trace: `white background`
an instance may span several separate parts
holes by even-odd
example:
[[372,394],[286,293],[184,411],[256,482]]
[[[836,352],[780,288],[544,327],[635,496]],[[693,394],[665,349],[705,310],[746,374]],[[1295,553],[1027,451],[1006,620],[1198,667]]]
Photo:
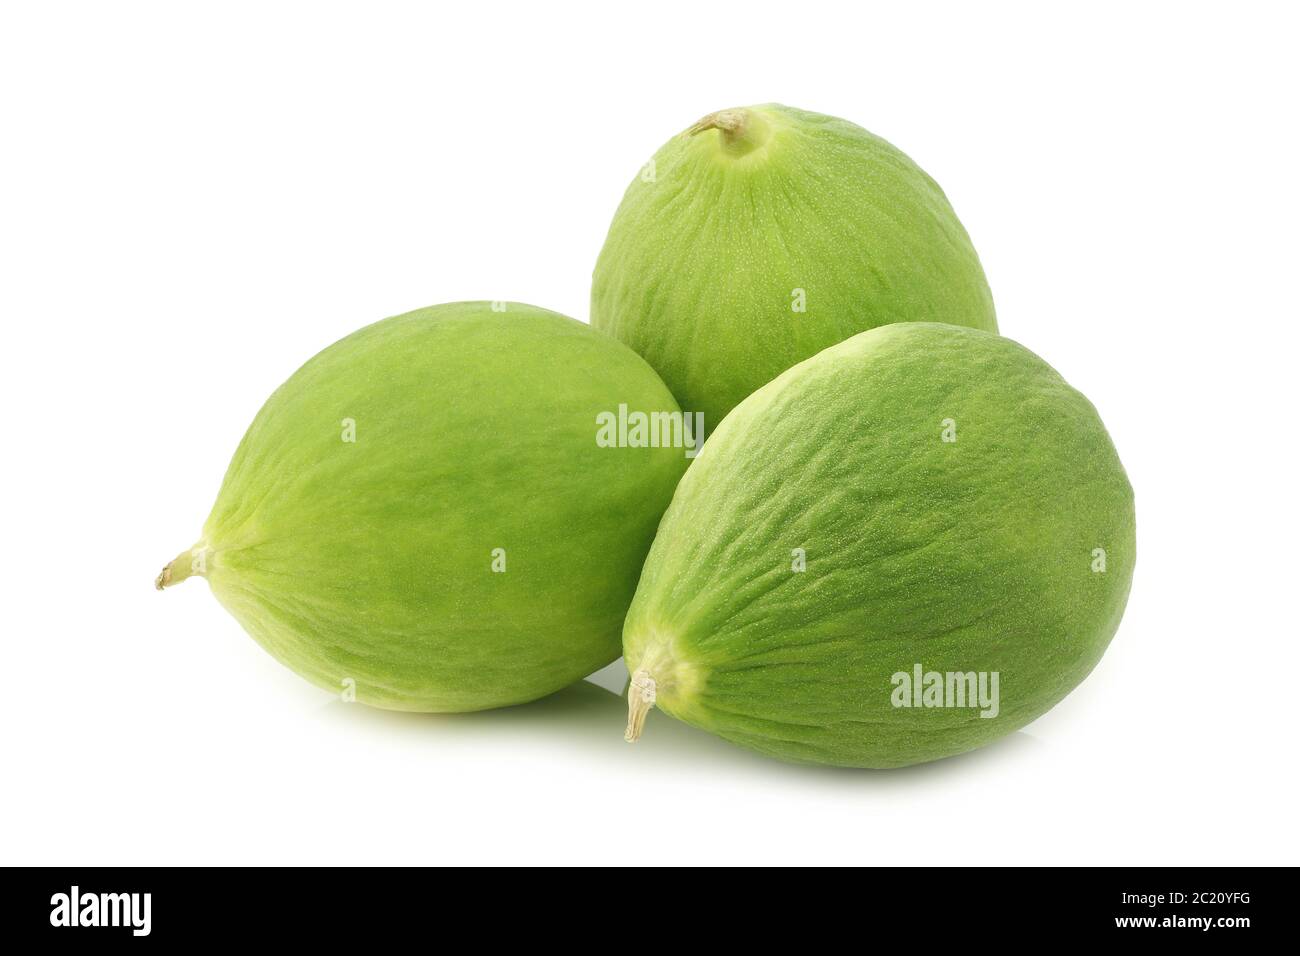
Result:
[[[0,319],[3,348],[3,689],[0,693],[0,862],[50,864],[297,863],[1297,863],[1296,413],[1298,206],[1296,22],[1283,6],[1165,4],[881,7],[800,3],[487,4],[6,4],[0,20]],[[903,771],[863,772],[790,767],[751,754],[655,713],[635,748],[622,742],[623,702],[590,683],[525,708],[466,716],[393,715],[335,701],[272,661],[197,582],[158,595],[151,584],[161,565],[195,540],[239,437],[269,393],[310,355],[363,324],[419,306],[462,299],[519,299],[587,319],[590,271],[621,192],[661,142],[713,109],[772,101],[846,117],[895,142],[941,182],[977,245],[992,285],[1002,331],[1040,353],[1101,409],[1137,491],[1140,558],[1128,615],[1102,664],[1072,696],[1025,731],[975,754]]]

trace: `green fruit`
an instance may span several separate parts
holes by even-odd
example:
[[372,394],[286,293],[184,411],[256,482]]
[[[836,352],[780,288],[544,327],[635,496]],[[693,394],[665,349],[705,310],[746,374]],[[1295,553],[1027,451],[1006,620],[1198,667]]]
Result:
[[269,398],[237,449],[199,543],[168,565],[157,582],[160,589],[196,573],[206,576],[216,597],[269,653],[312,682],[376,706],[417,711],[468,711],[529,701],[557,690],[617,658],[621,625],[657,523],[688,460],[681,447],[605,447],[598,443],[599,416],[617,414],[620,404],[644,412],[676,413],[675,400],[652,370],[626,347],[570,318],[530,306],[481,302],[436,306],[377,322],[317,354]]
[[633,679],[628,737],[635,740],[650,706],[744,746],[786,760],[863,767],[897,767],[968,751],[1022,727],[1052,707],[1092,671],[1117,628],[1127,599],[1135,560],[1134,500],[1124,470],[1094,407],[1033,353],[995,334],[938,324],[897,324],[861,334],[797,365],[747,399],[714,432],[682,481],[661,523],[624,628],[624,655]]
[[903,153],[860,127],[839,119],[776,104],[713,113],[664,146],[626,191],[594,270],[590,322],[631,346],[657,370],[686,410],[703,413],[710,431],[739,402],[788,367],[863,330],[901,321],[934,321],[996,331],[995,309],[981,265],[966,233],[938,185]]

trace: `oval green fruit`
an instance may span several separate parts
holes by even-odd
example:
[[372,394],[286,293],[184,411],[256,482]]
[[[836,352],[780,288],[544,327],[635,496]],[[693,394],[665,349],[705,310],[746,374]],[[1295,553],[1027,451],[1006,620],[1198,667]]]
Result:
[[386,708],[425,711],[468,711],[529,701],[559,689],[617,658],[621,625],[657,524],[688,461],[682,447],[632,447],[599,440],[602,415],[678,413],[674,398],[643,360],[609,337],[562,315],[523,304],[453,303],[390,318],[358,331],[315,356],[272,395],[250,426],[231,463],[199,543],[167,566],[157,583],[160,588],[199,572],[219,600],[270,653],[311,682],[335,691],[352,688],[357,700]]
[[876,768],[903,766],[971,750],[1026,725],[1062,699],[1097,663],[1119,624],[1136,560],[1133,491],[1094,406],[1033,353],[996,334],[938,324],[893,324],[860,334],[788,370],[741,404],[714,432],[682,481],[661,523],[624,627],[624,655],[632,677],[628,739],[636,739],[650,706],[764,754],[793,761]]
[[687,411],[703,413],[710,431],[733,406],[790,366],[861,331],[900,321],[933,321],[997,331],[992,298],[976,252],[940,187],[902,152],[858,126],[836,118],[773,104],[713,113],[662,147],[626,191],[593,272],[591,325],[615,335],[648,360]]

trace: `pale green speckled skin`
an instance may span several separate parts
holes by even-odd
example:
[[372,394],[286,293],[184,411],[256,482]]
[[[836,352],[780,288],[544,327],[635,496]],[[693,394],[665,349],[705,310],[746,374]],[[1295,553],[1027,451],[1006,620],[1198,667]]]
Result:
[[[789,370],[741,404],[713,434],[678,487],[646,563],[623,633],[629,672],[657,660],[658,707],[678,718],[770,756],[795,761],[882,769],[932,760],[976,748],[1025,725],[1057,703],[1093,669],[1116,631],[1127,599],[1135,560],[1134,497],[1118,456],[1093,406],[1043,361],[1008,339],[982,331],[920,323],[893,325],[858,335]],[[1000,715],[981,719],[976,709],[904,709],[891,706],[892,676],[919,663],[928,671],[1000,672]],[[793,574],[791,549],[806,548],[807,571]],[[957,442],[942,442],[942,420],[955,419]],[[1095,548],[1106,550],[1106,573],[1092,571]]]
[[[554,692],[618,657],[621,626],[656,525],[687,462],[680,448],[598,448],[596,416],[625,402],[633,409],[674,412],[678,406],[660,379],[638,356],[614,340],[562,315],[517,303],[496,314],[482,301],[439,306],[376,322],[319,353],[276,391],[260,411],[236,453],[204,531],[212,591],[255,639],[292,670],[335,693],[351,677],[359,701],[387,708],[424,711],[468,711],[523,702]],[[490,570],[494,548],[506,549],[506,573]],[[345,417],[356,420],[356,443],[341,441]]]
[[[732,407],[788,367],[863,330],[901,321],[936,321],[997,331],[993,301],[976,252],[940,187],[902,152],[858,126],[836,118],[777,105],[749,107],[764,120],[772,134],[765,144],[739,157],[725,149],[717,128],[673,138],[654,156],[654,182],[638,176],[626,191],[594,270],[590,321],[632,347],[657,370],[685,410],[704,413],[710,431]],[[792,312],[792,289],[806,293],[806,312]]]

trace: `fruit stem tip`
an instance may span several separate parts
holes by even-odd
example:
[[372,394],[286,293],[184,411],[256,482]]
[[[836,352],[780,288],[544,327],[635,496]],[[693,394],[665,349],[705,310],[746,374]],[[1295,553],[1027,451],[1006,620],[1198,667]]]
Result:
[[656,698],[656,681],[647,670],[639,669],[632,675],[628,692],[628,722],[625,734],[625,740],[630,743],[635,742],[641,736],[648,713],[654,706]]
[[692,137],[709,130],[719,130],[724,151],[737,157],[742,156],[763,145],[771,135],[771,128],[754,110],[743,108],[720,110],[705,116],[684,132],[683,136]]
[[728,109],[712,113],[700,119],[687,130],[685,135],[694,136],[711,129],[718,129],[725,135],[738,135],[743,132],[748,118],[747,111],[740,109]]
[[194,555],[194,548],[180,554],[165,566],[155,579],[155,588],[160,591],[183,581],[195,573],[204,574],[203,568],[195,566]]

